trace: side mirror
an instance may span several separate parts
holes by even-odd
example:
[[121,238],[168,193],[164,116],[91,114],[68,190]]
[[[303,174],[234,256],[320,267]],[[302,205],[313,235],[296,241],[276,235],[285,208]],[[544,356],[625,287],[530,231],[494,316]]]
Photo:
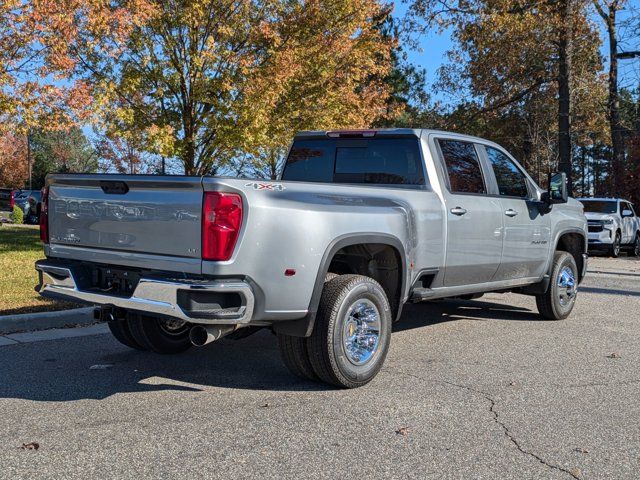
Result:
[[568,190],[566,173],[562,172],[550,174],[549,179],[548,189],[543,196],[543,200],[550,205],[554,204],[567,203],[568,201]]
[[622,211],[622,217],[633,217],[633,212],[630,210],[626,209]]

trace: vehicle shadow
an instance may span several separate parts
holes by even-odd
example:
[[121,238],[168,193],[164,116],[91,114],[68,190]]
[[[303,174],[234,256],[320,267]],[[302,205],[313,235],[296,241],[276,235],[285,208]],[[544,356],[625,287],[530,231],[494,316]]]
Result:
[[470,320],[499,320],[522,321],[544,321],[536,312],[526,308],[478,300],[456,300],[452,300],[409,304],[404,306],[402,318],[394,326],[393,331],[397,332],[450,321],[469,319]]
[[640,296],[640,291],[625,290],[619,289],[614,289],[591,287],[587,287],[581,286],[579,291],[595,294],[611,295],[630,296]]
[[[24,344],[0,348],[0,362],[3,366],[0,383],[0,399],[24,399],[46,402],[60,402],[88,399],[102,400],[116,394],[128,393],[179,392],[189,395],[206,392],[214,397],[224,395],[224,389],[234,389],[274,391],[331,391],[331,387],[292,376],[281,361],[275,336],[268,329],[241,340],[223,340],[202,348],[193,348],[182,354],[166,356],[131,350],[119,344],[109,334]],[[401,321],[394,325],[395,332],[428,327],[444,322],[461,319],[485,319],[536,320],[536,314],[526,309],[481,301],[445,301],[426,304],[406,305]]]

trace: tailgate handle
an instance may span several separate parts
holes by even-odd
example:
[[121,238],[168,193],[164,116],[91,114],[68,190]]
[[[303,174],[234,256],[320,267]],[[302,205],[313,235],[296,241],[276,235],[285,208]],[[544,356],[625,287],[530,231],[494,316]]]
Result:
[[102,189],[105,194],[121,194],[119,195],[125,194],[129,191],[129,187],[125,182],[121,181],[100,181],[100,185]]

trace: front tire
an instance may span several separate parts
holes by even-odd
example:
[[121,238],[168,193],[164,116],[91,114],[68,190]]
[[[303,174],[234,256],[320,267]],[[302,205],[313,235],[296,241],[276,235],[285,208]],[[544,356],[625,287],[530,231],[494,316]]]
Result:
[[137,343],[147,350],[162,354],[171,354],[182,353],[192,346],[189,336],[190,325],[185,322],[175,319],[168,319],[139,315],[131,315],[128,320],[128,324],[133,337]]
[[390,343],[392,319],[390,306],[385,292],[378,282],[371,278],[359,275],[340,275],[325,283],[312,335],[307,340],[309,359],[314,372],[318,378],[329,384],[344,388],[355,388],[365,385],[375,377],[385,360]]
[[538,295],[536,295],[536,302],[540,315],[547,320],[563,320],[569,316],[575,304],[578,288],[578,271],[576,263],[572,255],[567,252],[561,251],[556,251],[554,257],[553,266],[551,274],[551,281],[546,293]]
[[614,258],[618,258],[620,254],[621,250],[621,234],[618,230],[615,235],[614,242],[610,248],[609,255]]
[[631,255],[635,256],[636,257],[640,257],[640,233],[637,233],[635,239],[634,243],[631,250]]

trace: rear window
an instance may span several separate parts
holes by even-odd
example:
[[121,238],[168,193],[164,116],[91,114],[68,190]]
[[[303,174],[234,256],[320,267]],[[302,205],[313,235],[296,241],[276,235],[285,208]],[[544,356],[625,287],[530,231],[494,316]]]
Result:
[[339,139],[298,140],[293,144],[283,172],[282,180],[292,180],[314,182],[395,185],[425,185],[425,176],[417,137],[405,138]]

